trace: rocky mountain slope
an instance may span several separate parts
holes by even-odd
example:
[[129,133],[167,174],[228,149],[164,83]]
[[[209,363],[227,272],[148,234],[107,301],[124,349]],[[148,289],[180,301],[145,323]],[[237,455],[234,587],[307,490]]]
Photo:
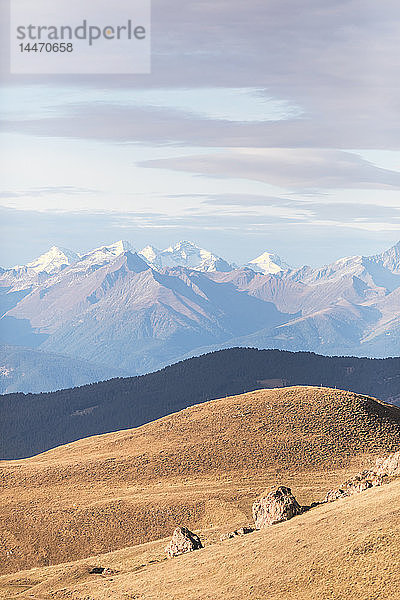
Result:
[[288,318],[270,302],[265,302],[248,294],[239,294],[228,284],[212,282],[204,273],[177,268],[165,273],[154,271],[137,255],[127,251],[105,264],[94,264],[86,257],[34,289],[0,319],[0,331],[6,343],[23,344],[116,368],[122,368],[133,374],[150,370],[165,364],[198,346],[226,340],[259,329],[267,323],[272,327],[285,322]]
[[[217,400],[194,406],[134,430],[118,432],[81,440],[26,460],[0,462],[3,487],[1,494],[2,573],[10,573],[22,569],[65,562],[151,542],[170,535],[175,526],[180,523],[200,532],[207,545],[218,540],[221,533],[236,528],[251,519],[251,507],[254,499],[270,485],[286,485],[293,489],[302,506],[323,498],[329,489],[337,486],[354,473],[375,463],[376,458],[400,448],[400,409],[363,396],[326,388],[295,387],[276,390],[263,390]],[[293,526],[301,521],[304,543],[316,536],[312,523],[312,512],[293,520]],[[379,527],[390,526],[388,521],[372,520],[369,513],[369,522],[374,524],[370,531],[380,535]],[[315,518],[324,524],[331,508],[327,506]],[[20,576],[19,583],[29,588],[32,573]],[[79,599],[86,597],[74,589],[70,597]],[[90,597],[101,598],[100,589],[95,589]],[[236,582],[236,568],[232,562],[232,576]],[[71,586],[78,583],[72,570]],[[336,529],[335,537],[342,536],[341,530]],[[374,489],[364,495],[380,492]],[[243,549],[243,541],[235,541]],[[304,528],[310,517],[309,529]],[[150,546],[141,549],[146,553]]]
[[132,375],[148,372],[185,357],[224,347],[245,346],[311,351],[329,355],[348,355],[378,357],[397,356],[400,351],[400,243],[386,252],[372,257],[357,256],[339,260],[323,268],[290,269],[278,258],[267,252],[248,264],[252,267],[237,268],[215,255],[188,242],[181,242],[161,252],[150,246],[137,255],[125,241],[95,250],[77,258],[63,251],[54,250],[29,266],[3,271],[0,275],[0,301],[3,311],[0,320],[0,340],[3,344],[26,346],[115,369],[122,369]]
[[[323,385],[370,395],[400,405],[400,359],[368,359],[323,357],[314,354],[237,348],[217,352],[180,362],[155,373],[133,378],[116,379],[82,387],[45,394],[7,394],[0,397],[0,458],[23,458],[84,437],[138,426],[201,402],[217,398],[263,388],[275,388],[290,385]],[[53,356],[53,361],[60,361],[60,357]],[[41,361],[40,352],[34,358]],[[54,364],[60,370],[60,362]],[[16,357],[22,356],[17,349]],[[40,361],[37,370],[42,368]]]

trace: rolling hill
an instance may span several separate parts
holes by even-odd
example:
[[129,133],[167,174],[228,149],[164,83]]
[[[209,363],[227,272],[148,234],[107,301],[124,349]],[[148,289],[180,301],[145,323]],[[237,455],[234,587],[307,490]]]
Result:
[[0,457],[9,459],[26,457],[87,436],[135,427],[195,404],[228,395],[238,394],[264,387],[281,387],[287,385],[322,385],[370,395],[392,403],[400,402],[400,359],[362,359],[346,357],[325,357],[307,353],[294,353],[275,350],[259,350],[248,348],[233,348],[186,360],[155,373],[139,377],[113,380],[47,394],[11,394],[0,396]]
[[192,407],[136,429],[97,436],[66,445],[29,459],[0,463],[3,488],[1,497],[2,573],[9,573],[32,567],[57,564],[150,542],[169,535],[175,526],[182,523],[201,531],[208,543],[215,541],[223,530],[231,529],[251,520],[250,504],[269,484],[283,484],[291,486],[302,505],[323,498],[327,490],[360,469],[372,465],[377,457],[400,448],[400,409],[361,395],[325,388],[293,387],[276,390],[262,390],[212,401]]

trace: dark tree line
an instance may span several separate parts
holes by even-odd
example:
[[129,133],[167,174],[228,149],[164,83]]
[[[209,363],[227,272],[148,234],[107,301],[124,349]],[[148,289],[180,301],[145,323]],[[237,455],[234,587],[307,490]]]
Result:
[[304,352],[295,353],[276,350],[259,350],[248,348],[233,348],[186,360],[165,368],[157,372],[137,377],[112,379],[108,381],[50,393],[32,394],[17,393],[0,396],[0,458],[10,459],[30,456],[59,445],[92,435],[138,426],[189,406],[228,395],[234,395],[269,385],[265,380],[284,380],[285,385],[309,385],[333,387],[373,396],[385,401],[400,402],[400,358],[376,359],[345,357],[326,357]]

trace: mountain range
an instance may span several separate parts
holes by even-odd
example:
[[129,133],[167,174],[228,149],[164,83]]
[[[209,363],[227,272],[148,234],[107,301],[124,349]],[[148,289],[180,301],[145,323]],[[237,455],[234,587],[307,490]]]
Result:
[[[323,268],[304,267],[293,269],[272,252],[264,252],[257,258],[240,267],[190,242],[180,242],[161,251],[149,245],[136,253],[128,242],[120,241],[81,255],[69,250],[54,247],[48,252],[26,265],[0,270],[0,343],[12,349],[14,364],[10,366],[4,350],[0,367],[1,389],[30,391],[28,378],[23,379],[23,370],[29,370],[26,348],[34,349],[46,363],[47,353],[79,362],[71,369],[70,382],[76,382],[74,368],[81,370],[89,365],[98,367],[97,377],[107,379],[110,369],[119,374],[136,375],[160,368],[184,358],[227,347],[242,346],[316,352],[327,355],[345,355],[383,357],[398,355],[400,348],[400,242],[385,252],[371,257],[355,256],[341,259]],[[50,366],[41,382],[42,391],[56,389],[54,370]],[[18,365],[18,353],[24,351],[24,367]],[[13,375],[12,389],[7,384],[11,367]]]

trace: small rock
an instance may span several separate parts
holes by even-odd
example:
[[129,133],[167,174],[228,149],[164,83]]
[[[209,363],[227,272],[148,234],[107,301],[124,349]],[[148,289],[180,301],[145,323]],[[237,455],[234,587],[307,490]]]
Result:
[[365,470],[358,475],[362,478],[366,479],[371,482],[373,488],[374,487],[383,485],[384,481],[384,478],[387,476],[384,474],[379,474],[375,471],[369,470]]
[[255,523],[256,529],[261,529],[270,525],[276,524],[283,521],[286,521],[303,512],[301,507],[296,500],[289,487],[281,486],[275,490],[271,491],[253,503],[253,516]]
[[116,573],[112,570],[113,569],[94,566],[96,567],[90,567],[89,569],[89,573],[92,574],[100,574],[106,576],[110,576]]
[[102,567],[93,567],[89,569],[89,573],[92,574],[104,574],[102,573],[106,570]]
[[392,454],[385,458],[381,458],[376,461],[376,468],[377,466],[376,474],[379,476],[390,476],[388,477],[396,476],[400,476],[400,451],[399,451]]
[[235,531],[236,535],[240,536],[248,534],[253,532],[254,530],[254,528],[249,526],[244,526],[236,530]]
[[234,538],[236,535],[234,531],[231,532],[222,534],[221,533],[220,540],[220,541],[224,541],[228,539]]
[[254,528],[249,526],[245,526],[235,530],[221,535],[220,537],[220,541],[224,541],[238,536],[242,536],[253,532]]
[[346,493],[347,491],[349,496],[358,493],[360,493],[368,489],[373,487],[371,481],[367,479],[362,479],[356,476],[352,479],[348,481],[344,484]]
[[188,552],[203,548],[200,538],[195,534],[191,532],[188,528],[184,527],[179,527],[174,530],[172,538],[165,550],[168,556],[168,558],[172,558]]

